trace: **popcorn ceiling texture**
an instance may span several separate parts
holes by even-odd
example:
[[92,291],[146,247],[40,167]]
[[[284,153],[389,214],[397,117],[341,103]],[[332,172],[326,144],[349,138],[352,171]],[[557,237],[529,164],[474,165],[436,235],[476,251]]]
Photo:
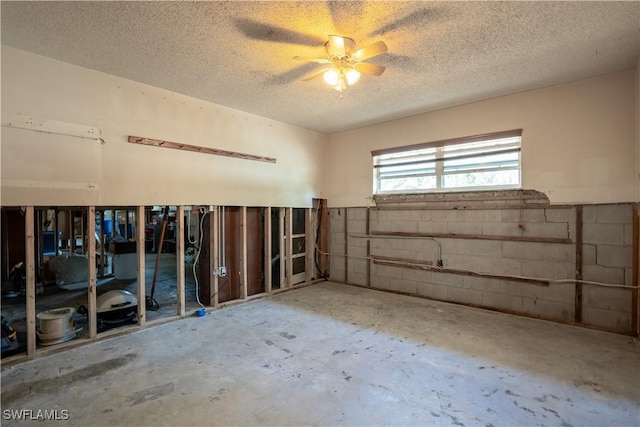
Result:
[[[570,81],[634,67],[640,51],[640,2],[199,2],[1,2],[2,44],[248,112],[325,133],[333,133],[451,106]],[[323,56],[325,40],[330,33],[352,37],[360,47],[382,39],[390,51],[368,61],[387,66],[382,77],[365,76],[341,98],[319,78],[305,83],[299,79],[319,65],[294,61],[293,56]]]

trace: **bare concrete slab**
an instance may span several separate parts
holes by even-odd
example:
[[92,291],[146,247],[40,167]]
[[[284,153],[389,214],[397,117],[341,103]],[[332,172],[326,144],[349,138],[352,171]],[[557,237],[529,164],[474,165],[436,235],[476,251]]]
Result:
[[[2,425],[147,426],[273,425],[457,425],[507,426],[520,425],[570,426],[594,425],[629,426],[640,424],[640,345],[630,337],[327,282],[212,312],[205,317],[180,320],[11,367],[2,370]],[[9,420],[19,413],[36,416],[40,410],[69,418],[65,421]]]

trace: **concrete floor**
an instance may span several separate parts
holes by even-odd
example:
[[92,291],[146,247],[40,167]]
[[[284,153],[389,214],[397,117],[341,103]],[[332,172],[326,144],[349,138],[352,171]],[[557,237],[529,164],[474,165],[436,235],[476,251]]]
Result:
[[179,320],[2,370],[2,425],[62,425],[63,421],[21,422],[6,420],[6,410],[68,410],[69,418],[63,425],[110,426],[313,425],[458,425],[631,426],[640,424],[640,346],[635,338],[326,282],[215,311],[205,317]]

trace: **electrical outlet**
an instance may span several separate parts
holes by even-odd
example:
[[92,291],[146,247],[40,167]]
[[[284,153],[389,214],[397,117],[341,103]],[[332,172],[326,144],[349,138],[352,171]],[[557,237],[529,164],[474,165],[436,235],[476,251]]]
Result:
[[222,277],[226,276],[227,273],[226,268],[225,266],[221,266],[220,268],[219,266],[219,276]]

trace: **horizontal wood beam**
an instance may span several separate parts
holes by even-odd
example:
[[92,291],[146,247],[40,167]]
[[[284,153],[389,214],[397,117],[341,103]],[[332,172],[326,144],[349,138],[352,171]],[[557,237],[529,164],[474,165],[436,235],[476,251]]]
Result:
[[175,149],[213,155],[225,156],[234,158],[272,163],[276,163],[276,158],[267,157],[224,150],[187,144],[173,142],[135,136],[128,136],[128,142],[130,143],[167,148]]
[[373,260],[373,264],[380,265],[412,269],[459,275],[489,278],[508,281],[514,281],[549,286],[549,281],[531,278],[483,273],[447,268],[434,267],[422,264],[410,264],[405,262]]
[[460,239],[494,240],[529,242],[548,243],[556,243],[569,244],[573,243],[571,239],[567,238],[563,238],[516,236],[481,235],[475,234],[443,233],[424,233],[402,232],[380,231],[372,231],[370,235],[375,235],[389,237],[396,237],[400,238],[405,237],[443,238]]

